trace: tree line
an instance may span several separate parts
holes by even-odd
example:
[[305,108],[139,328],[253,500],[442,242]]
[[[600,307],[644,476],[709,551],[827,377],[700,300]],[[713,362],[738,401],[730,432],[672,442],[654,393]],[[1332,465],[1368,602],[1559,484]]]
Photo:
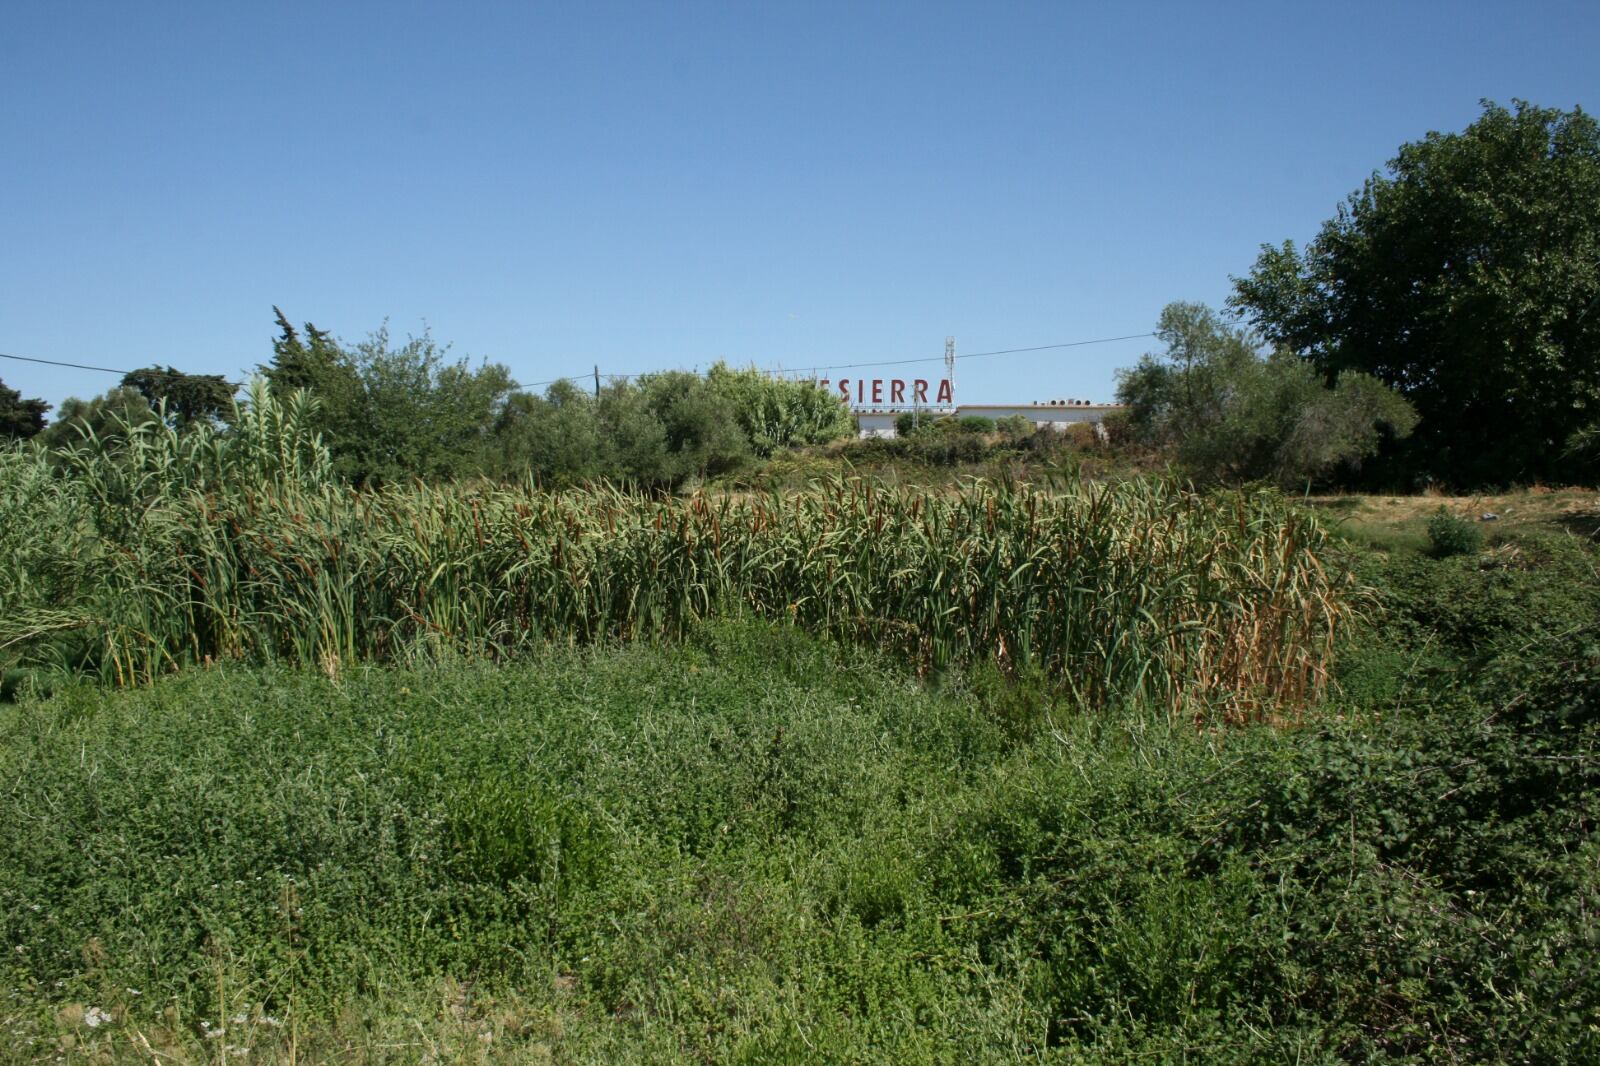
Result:
[[[504,365],[455,358],[428,334],[396,342],[383,327],[355,345],[342,343],[309,322],[298,328],[276,307],[278,331],[271,360],[255,368],[276,397],[300,393],[312,399],[308,417],[332,456],[334,472],[355,485],[376,485],[418,478],[433,480],[477,476],[533,479],[554,487],[607,479],[649,488],[675,488],[690,480],[725,473],[782,448],[826,442],[851,431],[850,415],[835,397],[813,384],[717,364],[705,375],[674,370],[612,382],[590,393],[567,381],[555,382],[542,396],[521,392]],[[68,399],[48,426],[40,401],[11,401],[30,406],[2,424],[11,437],[33,437],[43,446],[59,452],[90,436],[100,441],[162,418],[178,433],[198,423],[220,426],[233,416],[235,387],[219,376],[184,374],[171,368],[150,367],[126,375],[117,388],[91,400]]]
[[[1266,244],[1222,310],[1172,303],[1161,315],[1158,334],[1166,347],[1120,375],[1119,399],[1130,407],[1116,438],[1157,451],[1201,480],[1333,483],[1404,490],[1438,483],[1463,489],[1539,481],[1592,481],[1600,476],[1600,125],[1579,107],[1567,112],[1516,101],[1510,109],[1484,101],[1480,117],[1459,133],[1433,133],[1406,145],[1342,204],[1307,246]],[[427,335],[394,345],[384,329],[348,346],[309,324],[298,330],[278,311],[272,361],[260,367],[274,391],[307,390],[317,401],[319,425],[341,475],[362,485],[412,477],[533,476],[556,485],[607,477],[666,488],[726,471],[784,448],[848,435],[850,418],[835,398],[812,385],[719,366],[706,375],[668,371],[587,391],[560,381],[540,397],[517,391],[505,366],[454,359]],[[45,404],[0,385],[0,433],[64,447],[85,431],[105,433],[117,422],[162,417],[176,426],[226,417],[234,387],[221,378],[148,366],[94,401],[68,400],[48,425]]]
[[1484,101],[1481,116],[1460,133],[1433,133],[1408,145],[1346,201],[1307,246],[1265,245],[1251,272],[1235,279],[1227,318],[1197,304],[1172,304],[1162,315],[1159,334],[1168,347],[1122,375],[1118,398],[1130,405],[1130,430],[1135,439],[1169,449],[1189,468],[1221,480],[1331,478],[1343,484],[1414,490],[1432,483],[1468,488],[1547,481],[1591,482],[1600,476],[1600,126],[1578,107],[1569,112],[1517,102],[1510,109]]

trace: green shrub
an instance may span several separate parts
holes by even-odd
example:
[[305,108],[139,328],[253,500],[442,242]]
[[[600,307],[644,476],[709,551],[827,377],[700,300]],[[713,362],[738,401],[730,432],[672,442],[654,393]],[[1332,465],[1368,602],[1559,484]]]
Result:
[[1474,554],[1482,549],[1484,538],[1481,528],[1469,519],[1451,515],[1442,507],[1428,520],[1427,532],[1433,554],[1440,558],[1464,554]]
[[1310,363],[1282,349],[1262,358],[1262,340],[1248,330],[1230,326],[1213,310],[1201,304],[1172,303],[1161,314],[1157,333],[1166,345],[1165,353],[1144,355],[1136,367],[1119,372],[1117,401],[1128,406],[1127,426],[1136,440],[1167,452],[1199,481],[1233,483],[1262,480],[1297,489],[1374,456],[1387,439],[1407,436],[1417,423],[1416,413],[1400,394],[1373,376],[1348,369],[1329,381]]
[[1024,415],[1018,414],[1002,417],[995,422],[995,427],[1003,439],[1013,444],[1025,441],[1036,433],[1034,422]]
[[948,419],[936,424],[939,428],[920,433],[909,440],[908,458],[932,466],[947,467],[980,462],[989,456],[989,448],[981,435],[952,430],[945,430],[943,426],[956,426],[955,422]]
[[731,400],[735,419],[745,432],[758,456],[767,457],[780,449],[809,444],[820,444],[849,435],[853,428],[853,420],[838,396],[810,381],[783,378],[751,368],[734,370],[719,362],[707,372],[707,387]]
[[485,881],[504,886],[520,881],[535,884],[559,884],[564,888],[593,880],[604,868],[607,848],[604,836],[595,820],[578,806],[552,798],[537,780],[513,780],[500,767],[462,773],[462,767],[446,764],[439,777],[453,786],[447,799],[444,842],[464,881]]
[[1372,685],[1388,686],[1391,701],[1423,684],[1468,673],[1498,658],[1524,662],[1529,645],[1559,638],[1562,633],[1600,630],[1600,586],[1595,579],[1597,561],[1593,550],[1578,538],[1560,533],[1519,533],[1506,550],[1484,557],[1463,554],[1438,560],[1420,552],[1383,552],[1364,557],[1356,576],[1361,583],[1379,590],[1370,626],[1349,630],[1350,644],[1339,653],[1338,681],[1348,692],[1373,691]]
[[1320,1058],[1425,1060],[1442,1047],[1469,1046],[1478,1061],[1591,1061],[1600,1046],[1591,1021],[1600,1001],[1592,966],[1600,929],[1593,905],[1600,896],[1600,762],[1600,652],[1570,635],[1544,638],[1452,684],[1412,689],[1404,711],[1385,700],[1378,715],[1351,704],[1299,731],[1241,731],[1216,744],[1190,730],[1063,716],[1050,736],[945,823],[939,846],[964,855],[960,868],[989,874],[929,871],[956,914],[984,913],[976,923],[984,958],[1013,952],[1033,962],[1034,994],[1049,1007],[1051,1043],[1081,1050],[1130,1040],[1168,1047],[1158,1034],[1224,1032],[1235,1026],[1284,1038],[1316,1032]]
[[957,423],[960,430],[965,433],[974,434],[988,434],[995,431],[995,420],[980,416],[962,416]]
[[931,431],[940,419],[928,412],[922,411],[903,412],[896,416],[895,425],[896,437],[900,439],[911,438],[925,432]]

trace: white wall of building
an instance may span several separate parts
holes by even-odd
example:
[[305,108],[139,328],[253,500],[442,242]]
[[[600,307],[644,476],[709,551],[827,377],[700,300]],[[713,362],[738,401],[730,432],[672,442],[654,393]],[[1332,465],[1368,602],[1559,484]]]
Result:
[[[1027,418],[1037,427],[1061,431],[1075,423],[1099,423],[1110,413],[1119,409],[1117,404],[1093,404],[1064,401],[1059,403],[991,404],[960,405],[952,409],[934,410],[924,409],[922,413],[932,418],[976,416],[994,420],[1019,415]],[[873,410],[854,412],[860,438],[892,438],[896,436],[895,421],[903,410]]]
[[[890,439],[896,437],[895,420],[904,412],[899,410],[888,410],[854,411],[859,436],[863,439],[872,438]],[[954,409],[929,409],[925,408],[920,410],[920,415],[930,420],[950,416]]]

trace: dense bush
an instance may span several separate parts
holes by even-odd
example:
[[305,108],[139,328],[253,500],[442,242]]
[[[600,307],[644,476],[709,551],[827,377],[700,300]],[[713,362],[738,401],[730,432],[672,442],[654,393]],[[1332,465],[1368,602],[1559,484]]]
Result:
[[382,329],[355,347],[345,347],[308,323],[303,335],[280,314],[273,362],[262,369],[277,391],[307,390],[320,401],[319,424],[342,474],[360,484],[478,474],[517,480],[530,476],[545,485],[567,486],[605,479],[650,488],[676,488],[689,479],[724,473],[785,448],[828,441],[849,432],[850,415],[837,398],[812,384],[716,364],[707,375],[671,371],[612,381],[593,395],[567,379],[551,384],[543,396],[515,391],[506,367],[489,363],[474,370],[425,335],[394,348]]
[[1428,520],[1427,532],[1434,555],[1441,557],[1473,553],[1481,549],[1484,539],[1482,529],[1469,519],[1450,514],[1443,507]]
[[719,362],[706,375],[706,386],[730,402],[736,419],[757,455],[765,458],[784,448],[824,443],[847,436],[854,431],[854,423],[848,409],[835,395],[807,380],[788,379],[749,368],[736,371]]
[[1477,698],[1429,694],[1405,708],[1324,722],[1285,745],[1237,739],[1204,777],[1193,762],[1136,781],[1096,775],[1103,794],[1079,809],[1058,803],[1068,769],[1017,786],[1018,809],[998,824],[1027,827],[1020,839],[989,823],[973,827],[1021,861],[1017,929],[1051,958],[1055,1015],[1065,1020],[1062,1036],[1089,1036],[1118,1004],[1143,1002],[1142,1015],[1163,1025],[1201,1030],[1225,1018],[1285,1034],[1316,1026],[1343,1055],[1358,1058],[1451,1054],[1491,1061],[1587,1059],[1599,1049],[1589,1020],[1600,1003],[1592,961],[1600,933],[1593,909],[1600,896],[1596,841],[1597,662],[1557,645],[1545,645]]
[[870,438],[849,442],[841,453],[852,462],[869,466],[892,462],[903,462],[935,467],[950,467],[981,462],[993,457],[993,450],[981,435],[943,430],[930,425],[918,429],[909,435],[892,438]]
[[[933,441],[927,438],[946,438],[959,435],[982,436],[995,433],[997,426],[994,420],[980,416],[938,416],[925,412],[913,411],[900,413],[895,420],[896,438],[920,442],[924,448],[934,448]],[[1013,420],[1005,437],[1013,441],[1026,435]],[[1023,416],[1014,416],[1029,432],[1032,428],[1031,423]]]
[[[851,432],[852,416],[836,396],[808,382],[717,364],[705,375],[674,371],[613,380],[593,393],[570,380],[553,382],[542,395],[521,391],[504,365],[485,362],[474,367],[426,334],[395,343],[385,327],[356,344],[342,343],[310,323],[298,329],[279,310],[272,359],[258,368],[275,398],[286,403],[297,393],[310,397],[310,427],[321,439],[341,480],[362,487],[484,476],[561,487],[605,480],[659,492],[731,472],[786,449],[832,441]],[[161,420],[176,432],[226,429],[233,386],[216,375],[183,374],[172,368],[150,367],[127,376],[123,386],[93,400],[67,399],[56,420],[38,433],[45,404],[11,401],[18,419],[13,436],[34,435],[54,461],[88,434],[107,444],[130,428]],[[5,415],[8,391],[0,383],[0,415]]]
[[734,371],[718,363],[706,376],[676,371],[608,383],[596,396],[565,380],[551,384],[543,396],[521,393],[507,397],[482,439],[477,467],[494,478],[516,480],[529,476],[548,487],[567,487],[605,480],[651,489],[675,489],[694,479],[723,475],[787,448],[830,441],[850,431],[848,410],[833,396],[807,382],[786,380],[752,371]]
[[35,440],[54,459],[80,443],[86,435],[91,435],[104,442],[121,435],[126,427],[155,421],[157,417],[143,396],[131,387],[119,387],[89,400],[69,398],[61,404],[56,416]]
[[926,429],[930,428],[935,420],[933,416],[928,413],[919,411],[906,411],[896,416],[895,423],[896,438],[902,439],[909,438]]
[[909,424],[910,414],[899,415],[896,438],[870,438],[850,442],[836,452],[859,471],[894,467],[913,476],[919,468],[934,471],[964,468],[982,476],[1008,476],[1021,470],[1037,476],[1072,475],[1086,461],[1085,476],[1109,473],[1135,477],[1134,452],[1125,441],[1121,447],[1109,447],[1100,439],[1094,423],[1075,423],[1063,429],[1038,429],[1026,416],[1016,415],[970,429],[954,418],[922,422],[913,432]]
[[1136,367],[1119,373],[1118,401],[1129,406],[1127,426],[1137,443],[1167,451],[1196,479],[1212,483],[1258,480],[1299,487],[1374,455],[1386,439],[1411,433],[1417,417],[1403,397],[1368,374],[1348,370],[1329,386],[1310,363],[1281,351],[1262,358],[1259,337],[1224,324],[1209,307],[1176,302],[1164,308],[1157,332],[1167,349],[1159,355],[1145,355]]
[[38,398],[24,399],[19,391],[8,387],[0,379],[0,441],[31,438],[42,431],[46,424],[45,415],[51,406]]
[[1012,443],[1020,443],[1035,434],[1036,428],[1031,419],[1024,415],[1017,414],[1003,417],[995,421],[995,427],[1005,441]]
[[393,344],[385,326],[354,345],[340,345],[308,323],[304,339],[279,312],[280,335],[274,342],[274,360],[259,369],[280,399],[301,390],[316,400],[316,428],[331,451],[339,476],[358,484],[377,484],[464,476],[479,472],[482,450],[513,387],[509,371],[500,364],[470,365],[466,359],[452,359],[448,348],[426,334]]
[[[1545,647],[1576,635],[1600,631],[1600,595],[1594,550],[1580,539],[1559,532],[1523,533],[1482,557],[1470,554],[1438,558],[1410,551],[1366,558],[1357,578],[1381,591],[1383,628],[1361,633],[1341,655],[1346,671],[1370,672],[1398,681],[1455,686],[1457,676],[1473,676],[1494,660],[1522,661],[1526,646]],[[1400,699],[1400,691],[1372,692],[1358,676],[1356,681],[1367,700]]]

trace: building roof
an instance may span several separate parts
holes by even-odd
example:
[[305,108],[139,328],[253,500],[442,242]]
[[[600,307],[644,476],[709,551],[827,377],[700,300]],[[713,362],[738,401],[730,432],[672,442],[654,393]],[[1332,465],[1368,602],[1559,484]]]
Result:
[[957,404],[956,410],[1035,408],[1042,410],[1116,408],[1124,405],[1112,403],[1055,403],[1031,401],[1022,403],[1002,404]]

